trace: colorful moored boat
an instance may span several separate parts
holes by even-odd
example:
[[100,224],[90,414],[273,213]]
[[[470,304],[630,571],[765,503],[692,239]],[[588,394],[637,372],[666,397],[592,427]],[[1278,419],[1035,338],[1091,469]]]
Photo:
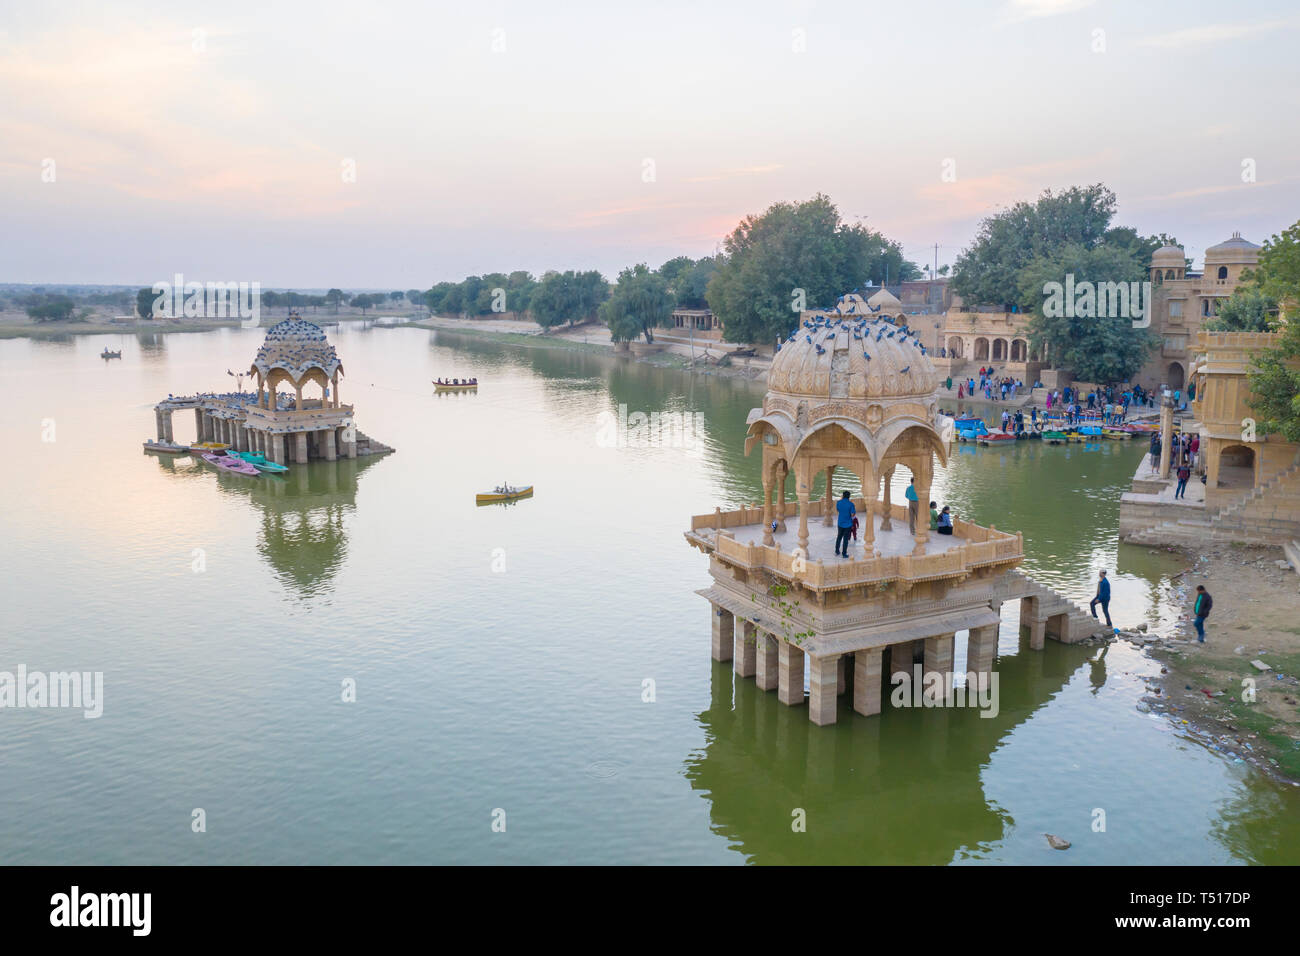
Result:
[[517,488],[503,486],[499,487],[490,492],[476,494],[476,505],[489,504],[517,500],[532,497],[533,493],[533,485]]

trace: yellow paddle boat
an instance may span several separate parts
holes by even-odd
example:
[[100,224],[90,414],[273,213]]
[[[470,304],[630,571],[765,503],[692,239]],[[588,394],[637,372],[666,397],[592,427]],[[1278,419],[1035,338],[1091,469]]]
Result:
[[207,442],[201,442],[190,446],[191,453],[200,454],[215,454],[224,451],[230,447],[227,443]]
[[532,485],[517,488],[507,485],[501,485],[489,492],[476,494],[476,504],[480,505],[511,501],[532,497],[534,489]]

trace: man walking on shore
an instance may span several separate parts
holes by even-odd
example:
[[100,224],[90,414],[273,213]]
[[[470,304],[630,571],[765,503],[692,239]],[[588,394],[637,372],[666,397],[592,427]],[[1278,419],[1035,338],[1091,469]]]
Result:
[[837,535],[835,548],[836,554],[848,558],[848,553],[850,536],[852,532],[856,509],[850,498],[849,490],[844,490],[841,498],[836,504],[838,514],[837,525]]
[[919,508],[919,499],[913,483],[914,482],[910,481],[905,493],[907,501],[909,530],[914,537],[916,532],[916,524]]
[[1090,603],[1090,610],[1093,617],[1097,618],[1096,606],[1099,602],[1102,607],[1108,627],[1113,627],[1108,608],[1110,597],[1110,585],[1107,579],[1105,570],[1100,570],[1099,575],[1097,593]]
[[1176,499],[1185,497],[1185,491],[1188,480],[1190,479],[1191,471],[1187,463],[1183,462],[1177,469],[1177,485],[1174,497]]
[[1198,585],[1196,600],[1194,606],[1194,623],[1198,636],[1198,642],[1204,643],[1205,639],[1204,622],[1212,607],[1213,601],[1211,596],[1203,585]]

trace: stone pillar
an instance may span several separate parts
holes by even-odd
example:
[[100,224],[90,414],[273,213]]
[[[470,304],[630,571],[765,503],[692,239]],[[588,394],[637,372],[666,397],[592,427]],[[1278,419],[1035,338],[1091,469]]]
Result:
[[837,656],[810,656],[810,680],[809,717],[815,723],[821,726],[835,723],[837,718],[839,662],[841,657]]
[[1173,414],[1174,410],[1172,397],[1161,394],[1160,420],[1161,446],[1159,469],[1159,475],[1163,478],[1168,478],[1170,474],[1172,455],[1173,421]]
[[895,470],[893,466],[882,472],[883,493],[882,498],[882,512],[881,531],[887,531],[892,530],[892,507],[891,490],[892,478]]
[[914,474],[914,487],[918,498],[917,507],[918,512],[917,517],[913,555],[924,555],[929,539],[929,515],[928,504],[931,499],[931,492],[933,472],[933,461],[932,452],[927,449]]
[[194,407],[195,419],[195,432],[196,436],[195,443],[203,442],[204,424],[204,414],[202,408]]
[[734,671],[738,677],[755,677],[757,644],[756,639],[756,628],[754,623],[749,621],[741,621],[742,627],[735,635]]
[[775,518],[778,524],[778,531],[784,533],[786,529],[785,517],[786,513],[785,507],[786,501],[786,482],[788,475],[788,466],[778,465],[777,474],[776,491],[777,495],[775,507],[776,511]]
[[889,664],[892,684],[896,675],[905,674],[910,688],[913,678],[914,656],[913,641],[908,641],[902,643],[889,646],[890,658]]
[[954,653],[955,633],[925,638],[924,646],[923,678],[930,674],[938,674],[942,683],[940,685],[946,690],[951,684],[954,667]]
[[278,464],[286,464],[285,435],[276,433],[278,434],[269,435],[271,446],[271,460]]
[[215,430],[214,429],[214,422],[212,416],[205,412],[203,416],[203,441],[214,441]]
[[1029,630],[1030,650],[1042,650],[1044,646],[1046,620],[1039,617],[1038,608],[1038,598],[1030,596],[1021,598],[1020,617],[1021,625]]
[[880,714],[881,703],[883,651],[880,647],[858,651],[854,655],[853,706],[855,711],[864,716]]
[[810,500],[810,491],[806,475],[796,472],[796,492],[799,504],[799,521],[798,544],[804,555],[808,555],[809,534],[808,529],[808,515]]
[[337,460],[337,456],[336,435],[333,429],[322,431],[321,435],[324,454],[324,458],[328,461],[333,461]]
[[997,629],[993,626],[978,628],[969,629],[967,659],[967,671],[975,673],[991,673],[997,648]]
[[825,512],[823,522],[824,527],[831,527],[833,523],[832,514],[834,511],[834,501],[832,485],[833,474],[835,469],[835,466],[828,466],[825,471],[826,473],[826,495]]
[[732,660],[732,656],[734,640],[734,616],[731,612],[717,605],[711,605],[712,637],[712,659],[720,662]]
[[308,463],[307,433],[303,432],[298,432],[293,435],[295,454],[295,463],[301,465]]
[[172,412],[168,410],[163,413],[163,419],[164,439],[168,442],[174,442],[174,438]]
[[346,453],[346,457],[350,459],[355,459],[357,456],[357,443],[354,436],[353,440],[343,442]]
[[772,504],[773,486],[769,469],[764,465],[762,476],[762,481],[764,494],[763,517],[763,545],[768,546],[773,546],[775,542],[772,530],[773,512]]
[[840,655],[837,659],[838,663],[837,668],[837,687],[836,691],[837,695],[842,695],[846,692],[847,681],[846,672],[850,662],[850,655]]
[[760,629],[757,633],[755,680],[756,686],[765,691],[775,690],[778,686],[779,656],[778,640],[770,634]]
[[778,697],[781,702],[790,706],[797,706],[803,704],[804,700],[803,678],[804,674],[804,652],[799,648],[782,639],[778,648]]
[[156,436],[158,441],[165,441],[165,432],[162,421],[162,411],[159,409],[155,409]]

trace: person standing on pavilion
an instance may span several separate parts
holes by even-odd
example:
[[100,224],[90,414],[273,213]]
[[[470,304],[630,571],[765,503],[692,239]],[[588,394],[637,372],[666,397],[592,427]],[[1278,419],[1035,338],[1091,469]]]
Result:
[[836,505],[838,515],[837,526],[837,535],[835,547],[836,554],[847,558],[850,538],[856,513],[856,508],[851,500],[849,491],[845,490]]
[[914,481],[910,481],[905,493],[907,502],[909,530],[912,535],[915,536],[916,530],[916,525],[919,509],[919,498],[914,486]]

